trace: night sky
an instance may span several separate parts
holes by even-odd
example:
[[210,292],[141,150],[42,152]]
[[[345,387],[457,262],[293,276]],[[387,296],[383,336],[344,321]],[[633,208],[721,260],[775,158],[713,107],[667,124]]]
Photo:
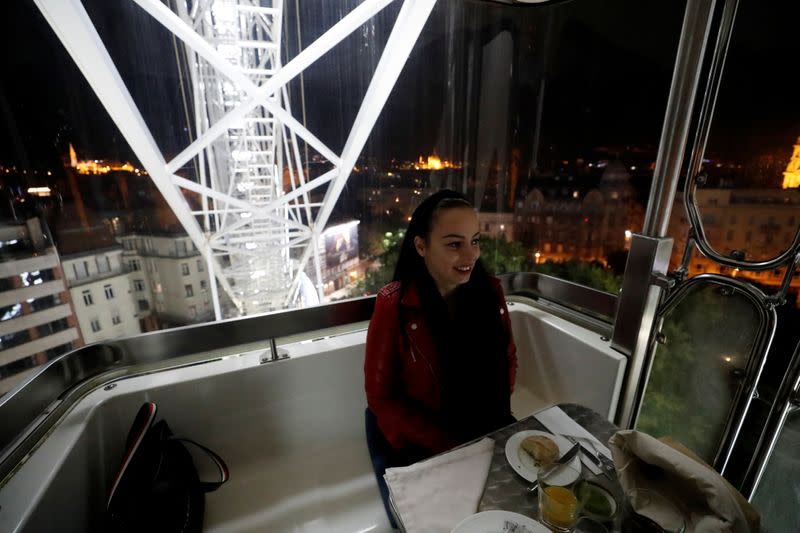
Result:
[[[437,149],[442,152],[465,137],[462,117],[451,118],[467,109],[464,79],[470,40],[486,43],[499,32],[509,31],[515,46],[505,55],[513,70],[511,87],[489,105],[509,107],[509,143],[529,151],[540,81],[546,80],[541,140],[577,155],[598,145],[656,145],[659,138],[683,12],[682,2],[582,1],[563,2],[547,9],[521,9],[451,0],[442,0],[436,7],[364,151],[379,158],[412,158]],[[127,144],[31,0],[5,2],[2,35],[4,75],[0,81],[0,164],[25,168],[57,168],[71,141],[82,157],[136,160]],[[794,26],[800,18],[800,3],[782,4],[780,10],[753,2],[742,2],[711,136],[710,150],[726,158],[745,158],[767,152],[786,157],[800,129],[796,90],[789,81],[798,52]],[[186,123],[172,39],[166,31],[131,1],[86,0],[85,4],[155,138],[167,158],[186,146],[192,133]],[[341,149],[399,6],[394,4],[305,73],[309,128],[337,152]],[[357,0],[302,0],[300,10],[304,46],[357,4]],[[293,23],[286,26],[289,57],[296,53],[297,34]],[[298,83],[292,85],[294,115],[300,118]]]

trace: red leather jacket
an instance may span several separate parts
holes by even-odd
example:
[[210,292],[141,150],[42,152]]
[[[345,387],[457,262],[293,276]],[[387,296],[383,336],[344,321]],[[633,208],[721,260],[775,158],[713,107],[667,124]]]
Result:
[[[441,389],[438,374],[440,366],[432,335],[425,323],[418,292],[412,284],[401,297],[400,282],[392,282],[379,291],[367,334],[365,366],[365,387],[368,405],[375,416],[382,433],[394,448],[400,450],[408,447],[421,448],[435,454],[459,444],[434,420],[441,409]],[[508,352],[511,390],[509,394],[513,391],[517,366],[516,349],[511,332],[511,324],[499,279],[491,278],[500,298],[501,305],[498,310],[509,337]],[[405,312],[406,322],[401,332],[400,313],[402,307]]]

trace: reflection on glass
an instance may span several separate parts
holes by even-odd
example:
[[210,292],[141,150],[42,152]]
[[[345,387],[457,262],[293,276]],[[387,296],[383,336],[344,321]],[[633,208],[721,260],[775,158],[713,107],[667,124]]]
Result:
[[[653,172],[685,2],[646,3],[623,0],[603,4],[582,0],[529,8],[446,0],[437,3],[317,240],[318,265],[299,266],[305,244],[282,225],[286,219],[306,227],[322,207],[328,186],[309,190],[307,210],[290,206],[265,226],[247,226],[252,235],[236,236],[238,249],[257,256],[278,226],[269,261],[238,261],[219,244],[215,273],[188,235],[184,223],[167,204],[150,172],[126,143],[132,125],[115,123],[34,3],[14,3],[7,14],[12,25],[29,31],[0,35],[17,54],[3,58],[12,82],[3,86],[4,117],[0,147],[0,257],[34,263],[0,276],[0,291],[26,289],[2,314],[8,321],[31,312],[28,299],[55,298],[75,311],[66,328],[48,335],[52,344],[9,348],[0,358],[7,371],[47,360],[48,352],[93,341],[214,319],[214,293],[223,317],[252,309],[278,309],[376,292],[391,276],[403,230],[413,209],[431,192],[445,186],[463,192],[480,210],[483,259],[493,273],[536,270],[616,293],[632,233],[639,230]],[[170,161],[242,100],[230,79],[217,74],[136,3],[85,0],[83,4],[164,161]],[[395,1],[288,83],[282,106],[337,155],[341,155],[402,3]],[[300,170],[307,183],[333,168],[318,148],[297,139],[252,165],[253,142],[270,144],[289,129],[271,126],[269,112],[247,116],[259,134],[248,140],[234,127],[173,173],[194,184],[217,184],[240,200],[269,201],[299,186]],[[242,71],[256,84],[263,84],[272,68],[285,65],[362,2],[356,0],[284,2],[279,45],[270,48],[259,68]],[[248,65],[267,37],[263,26],[255,26],[243,53],[228,39],[239,26],[217,9],[234,4],[216,3],[207,10],[182,1],[169,3],[179,17],[200,17],[191,24],[236,66]],[[248,225],[260,216],[254,209],[203,211],[215,205],[201,192],[183,188],[181,198],[208,236],[233,220]],[[270,293],[268,279],[298,276],[302,297],[287,304]],[[273,172],[270,192],[235,181],[236,173],[263,176],[266,167]],[[212,278],[222,271],[229,288]]]
[[800,443],[800,415],[796,412],[790,415],[781,433],[760,483],[754,495],[752,502],[760,513],[762,530],[766,533],[793,533],[800,530],[800,487],[797,482],[800,477],[800,458],[797,453]]
[[670,436],[680,441],[709,463],[713,462],[732,403],[740,383],[735,374],[746,368],[758,333],[759,317],[756,307],[740,293],[714,285],[704,283],[694,286],[665,318],[662,330],[666,339],[665,344],[658,345],[636,429],[658,437]]
[[[727,256],[739,251],[748,261],[763,261],[777,256],[788,248],[800,225],[800,145],[797,106],[791,104],[798,97],[784,81],[785,61],[799,52],[796,41],[790,37],[791,20],[800,15],[800,7],[794,3],[776,11],[762,2],[747,0],[738,3],[733,33],[727,53],[701,171],[708,176],[707,185],[697,193],[699,209],[710,246]],[[776,289],[782,281],[782,272],[769,272],[754,274],[724,269],[702,256],[689,264],[689,273],[716,272],[745,278]],[[677,238],[673,265],[677,264],[685,243],[686,223],[682,193],[678,193],[670,233]]]

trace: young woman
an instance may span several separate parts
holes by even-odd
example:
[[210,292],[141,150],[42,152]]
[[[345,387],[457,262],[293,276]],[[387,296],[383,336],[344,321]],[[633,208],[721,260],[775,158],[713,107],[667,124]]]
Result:
[[384,501],[387,494],[383,476],[385,468],[409,464],[482,435],[512,422],[510,399],[516,373],[516,355],[507,308],[499,280],[489,275],[480,263],[479,224],[476,211],[461,194],[443,189],[423,201],[413,214],[403,241],[393,281],[379,291],[367,336],[365,367],[365,386],[368,405],[366,417],[368,443]]

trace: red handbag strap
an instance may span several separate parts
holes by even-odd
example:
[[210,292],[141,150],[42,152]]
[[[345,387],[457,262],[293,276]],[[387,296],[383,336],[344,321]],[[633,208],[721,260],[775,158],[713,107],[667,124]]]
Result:
[[228,481],[230,476],[228,467],[224,460],[217,454],[208,448],[191,439],[178,437],[170,437],[170,440],[178,441],[191,444],[195,446],[207,454],[214,462],[220,473],[221,481],[207,482],[200,482],[199,487],[205,492],[211,492],[217,489],[223,484]]
[[147,402],[142,405],[137,414],[128,436],[127,444],[128,446],[120,467],[114,479],[107,503],[108,507],[111,503],[112,499],[127,468],[152,424],[157,412],[157,407],[155,403],[151,402]]

